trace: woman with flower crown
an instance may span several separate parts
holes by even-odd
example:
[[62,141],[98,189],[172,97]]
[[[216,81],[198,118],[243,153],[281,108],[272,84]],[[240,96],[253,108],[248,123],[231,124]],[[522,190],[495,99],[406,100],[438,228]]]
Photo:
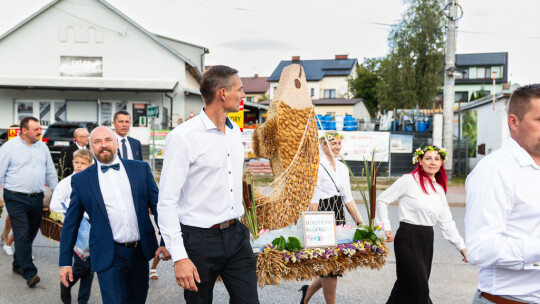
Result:
[[[341,148],[342,135],[334,131],[327,132],[319,139],[322,152],[320,156],[320,164],[318,172],[318,179],[311,202],[310,211],[335,211],[335,216],[336,224],[341,225],[345,224],[345,218],[344,207],[345,207],[357,225],[363,223],[361,216],[357,208],[351,191],[349,175],[349,171],[346,165],[336,159],[339,155]],[[310,286],[304,285],[300,290],[302,293],[302,298],[300,303],[308,303],[312,296],[322,287],[326,303],[329,304],[335,303],[337,282],[337,276],[342,276],[339,274],[331,274],[314,280]]]
[[394,249],[396,258],[396,266],[397,278],[387,303],[431,304],[428,281],[430,275],[433,253],[433,226],[438,222],[444,237],[458,249],[463,257],[463,261],[467,263],[465,244],[456,227],[446,199],[447,177],[443,164],[447,155],[446,150],[435,146],[419,147],[415,152],[413,158],[413,164],[417,164],[413,171],[400,177],[397,181],[377,198],[376,223],[383,223],[388,242],[392,242],[394,238],[388,215],[388,204],[398,200],[399,216],[400,224],[395,237]]

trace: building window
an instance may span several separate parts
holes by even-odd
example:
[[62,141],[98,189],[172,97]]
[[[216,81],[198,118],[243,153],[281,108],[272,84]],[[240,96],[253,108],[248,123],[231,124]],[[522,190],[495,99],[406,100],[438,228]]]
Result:
[[314,88],[311,88],[311,97],[314,97],[314,92],[315,94]]
[[248,96],[250,97],[246,97],[246,101],[249,102],[254,102],[254,97],[252,96]]
[[457,71],[460,72],[456,75],[456,79],[469,79],[469,70],[470,69],[466,68],[462,70]]
[[336,90],[334,89],[325,89],[324,92],[324,98],[327,99],[335,99],[336,97]]
[[49,126],[49,125],[51,121],[51,102],[45,101],[41,101],[40,104],[40,125],[45,127]]
[[480,79],[485,79],[486,77],[486,68],[482,67],[478,67],[477,70],[477,77],[475,78]]
[[456,92],[455,95],[455,102],[468,102],[468,92],[464,91],[466,92]]
[[[491,67],[478,67],[477,70],[477,79],[491,79],[493,76]],[[496,78],[500,78],[500,77],[497,72]]]
[[25,117],[34,116],[34,102],[32,101],[18,101],[16,105],[17,111],[17,115],[18,123]]

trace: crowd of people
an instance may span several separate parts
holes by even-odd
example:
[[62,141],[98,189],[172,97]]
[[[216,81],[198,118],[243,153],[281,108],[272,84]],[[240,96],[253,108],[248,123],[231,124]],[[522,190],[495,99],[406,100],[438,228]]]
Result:
[[[49,210],[63,215],[59,262],[60,298],[63,303],[71,303],[71,287],[80,280],[77,303],[88,303],[93,279],[96,272],[103,303],[146,303],[150,280],[158,278],[156,267],[160,260],[173,260],[176,283],[183,289],[186,303],[212,303],[215,281],[220,276],[230,296],[230,303],[259,303],[255,256],[250,244],[249,230],[238,221],[244,211],[242,203],[243,146],[239,127],[228,118],[227,113],[237,112],[245,95],[237,69],[218,65],[210,68],[202,76],[200,89],[205,105],[200,114],[175,128],[166,138],[164,160],[159,189],[148,164],[142,160],[141,142],[127,135],[132,122],[127,111],[114,113],[113,128],[100,126],[91,131],[80,128],[74,131],[74,143],[62,151],[62,158],[67,164],[58,175],[47,145],[40,141],[41,127],[36,117],[24,117],[20,124],[20,135],[0,147],[0,179],[3,184],[3,197],[8,215],[4,232],[0,235],[6,254],[13,255],[12,271],[24,279],[28,287],[33,287],[41,281],[33,261],[32,244],[39,230],[47,187],[53,190]],[[463,261],[480,267],[478,290],[472,303],[540,303],[540,266],[540,206],[536,201],[540,194],[534,184],[540,177],[540,85],[528,85],[516,89],[509,98],[508,121],[511,136],[505,146],[481,160],[467,179],[466,240],[459,235],[446,199],[447,178],[443,163],[447,156],[446,149],[434,146],[421,146],[414,153],[415,170],[401,177],[377,198],[376,222],[383,224],[387,242],[394,242],[397,278],[386,303],[431,303],[429,288],[434,238],[433,226],[438,223],[444,236],[461,253]],[[333,211],[337,225],[345,222],[345,208],[358,226],[363,222],[352,195],[348,168],[339,159],[342,137],[338,132],[326,132],[320,139],[320,163],[317,182],[309,209],[313,211]],[[336,303],[337,279],[343,273],[330,273],[301,288],[301,303],[307,303],[321,287],[326,303]],[[388,215],[388,204],[399,201],[399,226],[394,237]],[[59,175],[66,176],[58,183]],[[151,270],[148,262],[153,259]]]

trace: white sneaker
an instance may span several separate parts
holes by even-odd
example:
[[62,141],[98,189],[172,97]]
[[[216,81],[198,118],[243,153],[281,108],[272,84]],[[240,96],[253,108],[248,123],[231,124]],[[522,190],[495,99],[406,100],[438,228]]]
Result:
[[3,247],[4,252],[8,255],[10,256],[14,254],[14,252],[12,246],[9,246],[4,244]]

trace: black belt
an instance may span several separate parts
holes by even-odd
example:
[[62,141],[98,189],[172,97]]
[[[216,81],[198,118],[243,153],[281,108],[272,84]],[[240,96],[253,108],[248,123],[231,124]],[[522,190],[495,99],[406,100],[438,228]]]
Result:
[[210,229],[224,229],[229,227],[233,225],[236,221],[236,219],[232,219],[232,220],[225,221],[221,223],[216,224],[210,227]]
[[26,193],[17,192],[6,189],[4,189],[7,193],[20,195],[28,197],[35,197],[39,195],[43,194],[43,192],[33,193],[28,194]]
[[136,241],[134,242],[119,243],[115,242],[116,246],[117,245],[128,248],[135,248],[140,246],[140,241]]

